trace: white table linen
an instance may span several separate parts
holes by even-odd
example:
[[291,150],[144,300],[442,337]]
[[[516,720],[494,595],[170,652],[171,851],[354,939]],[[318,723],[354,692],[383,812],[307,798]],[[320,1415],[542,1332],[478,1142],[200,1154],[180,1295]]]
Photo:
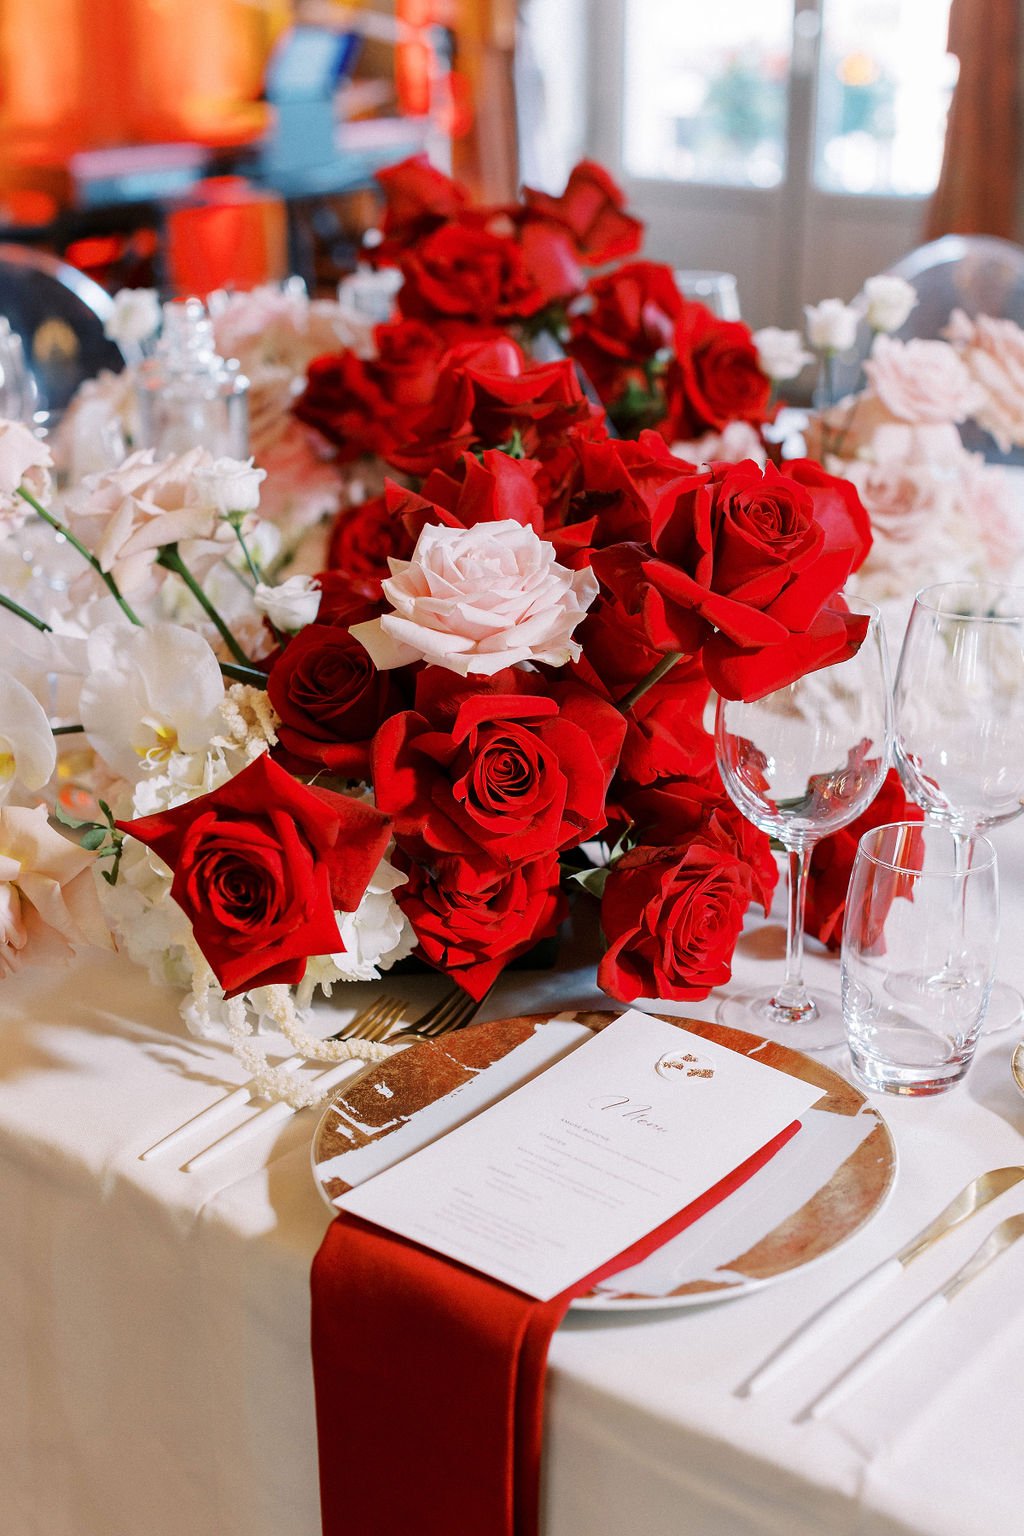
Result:
[[[215,1100],[243,1074],[222,1048],[186,1035],[172,994],[155,991],[129,962],[103,958],[59,972],[19,975],[0,989],[0,1532],[33,1536],[319,1536],[319,1521],[309,1327],[308,1268],[329,1220],[308,1168],[313,1116],[302,1114],[199,1174],[179,1171],[179,1158],[141,1164],[138,1152]],[[795,1413],[863,1347],[949,1275],[1002,1216],[1024,1209],[1024,1184],[933,1249],[814,1356],[756,1399],[740,1400],[733,1389],[804,1317],[919,1229],[978,1171],[1024,1160],[1024,1105],[1009,1076],[1010,1034],[986,1039],[966,1083],[935,1100],[878,1100],[897,1141],[900,1170],[886,1208],[840,1251],[746,1298],[677,1311],[571,1316],[553,1340],[549,1381],[543,1536],[816,1536],[1000,1536],[1020,1528],[1024,1481],[1020,1441],[1024,1348],[1024,1243],[968,1288],[931,1330],[823,1423],[793,1423]],[[586,967],[506,978],[488,1001],[484,1017],[605,1002]],[[1016,827],[997,835],[1003,874],[1002,976],[1024,982],[1024,835]],[[737,981],[777,974],[782,927],[753,920],[737,954]],[[436,977],[387,982],[424,1005],[441,989]],[[810,979],[838,988],[838,962],[819,953],[810,958]],[[397,1477],[407,1426],[399,1403],[380,1433],[394,1438]],[[715,999],[672,1010],[712,1018]],[[344,996],[361,1007],[376,989],[353,986]],[[844,1051],[825,1058],[844,1071]]]

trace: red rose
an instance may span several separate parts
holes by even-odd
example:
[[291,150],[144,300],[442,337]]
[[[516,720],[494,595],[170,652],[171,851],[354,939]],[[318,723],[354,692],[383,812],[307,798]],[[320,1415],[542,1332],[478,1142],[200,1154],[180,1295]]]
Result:
[[543,535],[545,528],[545,513],[536,489],[540,465],[529,459],[515,459],[500,450],[484,450],[479,456],[464,454],[453,476],[439,470],[432,471],[424,483],[421,494],[388,483],[385,494],[389,508],[402,522],[413,544],[425,524],[470,527],[482,522],[513,520]]
[[304,764],[326,769],[342,778],[369,778],[370,742],[379,725],[400,704],[391,674],[378,672],[364,647],[345,629],[318,622],[307,626],[289,640],[270,670],[267,686],[268,695],[281,720],[277,735],[283,749]]
[[666,405],[660,378],[664,369],[653,367],[656,358],[672,347],[676,317],[682,313],[684,303],[669,267],[653,262],[634,262],[588,284],[592,307],[572,317],[569,351],[578,360],[622,433],[632,433],[638,426],[655,424],[665,415]]
[[689,779],[662,780],[646,788],[628,790],[620,799],[632,821],[632,833],[641,845],[682,848],[695,839],[723,847],[740,861],[748,873],[751,894],[768,914],[779,875],[769,836],[757,828],[739,811],[724,790],[716,767],[712,767],[701,780]]
[[387,456],[390,451],[404,441],[418,415],[422,415],[433,399],[445,344],[430,328],[412,320],[377,326],[375,333],[377,357],[366,360],[349,351],[317,358],[309,366],[305,390],[293,407],[294,414],[338,447],[341,459],[351,459],[365,453]]
[[425,154],[410,157],[398,164],[375,173],[375,177],[384,194],[386,205],[382,228],[388,247],[400,250],[404,244],[429,232],[449,220],[458,216],[469,200],[469,194],[463,186],[432,166]]
[[396,301],[403,316],[429,321],[455,319],[485,326],[502,325],[537,314],[548,299],[529,269],[515,240],[472,225],[449,223],[432,232],[405,251],[399,261],[404,280]]
[[563,193],[557,197],[524,186],[522,195],[528,214],[552,221],[566,229],[570,233],[579,256],[594,266],[632,254],[641,244],[643,233],[643,223],[624,212],[624,198],[622,192],[603,168],[594,162],[584,159],[573,170]]
[[625,720],[614,707],[581,687],[556,683],[546,695],[538,676],[508,669],[486,680],[458,680],[445,670],[428,666],[417,678],[416,709],[395,715],[381,726],[373,745],[372,776],[377,806],[393,817],[398,842],[419,859],[455,854],[473,864],[516,865],[575,845],[604,828],[605,798],[625,733]]
[[[344,574],[351,593],[372,600],[380,599],[382,581],[390,575],[389,557],[405,559],[412,553],[413,543],[401,517],[394,509],[394,492],[390,501],[387,494],[373,498],[359,505],[343,508],[336,516],[330,538],[327,556],[330,569]],[[403,492],[395,486],[400,504]]]
[[308,956],[335,953],[343,949],[334,912],[356,910],[389,841],[391,822],[375,808],[329,790],[303,786],[264,754],[218,789],[175,808],[133,821],[117,822],[120,829],[153,849],[174,871],[170,893],[191,922],[197,943],[229,997],[259,985],[296,983],[303,977]]
[[[648,689],[626,714],[627,727],[617,778],[645,785],[664,777],[704,774],[714,762],[714,742],[701,723],[711,688],[698,655],[677,663],[663,678]],[[642,626],[611,599],[599,596],[577,633],[583,647],[583,659],[576,669],[581,681],[615,701],[623,699],[663,658],[647,644]]]
[[778,689],[806,673],[852,655],[863,637],[867,620],[850,615],[837,596],[851,571],[860,565],[871,543],[869,519],[853,487],[800,460],[784,475],[770,465],[763,471],[749,461],[738,465],[716,465],[664,488],[653,511],[650,546],[623,544],[593,553],[594,571],[630,614],[640,616],[651,645],[662,653],[677,650],[690,655],[703,644],[703,663],[713,686],[725,697],[753,699]]
[[386,605],[382,599],[367,598],[354,591],[352,579],[340,570],[327,570],[317,573],[316,580],[321,596],[316,623],[334,625],[345,629],[380,616]]
[[695,466],[672,455],[662,437],[654,431],[643,431],[637,441],[625,439],[591,440],[576,432],[572,437],[580,468],[569,512],[570,521],[584,520],[592,522],[590,542],[594,548],[625,541],[642,542],[650,540],[652,513],[663,491],[672,484],[695,474]]
[[454,473],[464,453],[479,448],[517,447],[519,453],[541,463],[538,488],[544,502],[560,487],[563,474],[575,465],[575,457],[564,436],[571,427],[589,422],[599,411],[584,398],[571,361],[530,365],[517,344],[505,338],[475,345],[465,344],[451,348],[442,368],[432,409],[414,423],[414,430],[401,448],[389,453],[389,463],[412,474],[427,475],[434,467]]
[[420,955],[476,999],[483,996],[505,965],[556,931],[567,906],[558,886],[559,872],[557,856],[545,857],[508,870],[480,869],[456,857],[440,859],[432,872],[398,852],[394,863],[408,875],[408,883],[397,888],[394,895],[417,935]]
[[612,996],[627,1003],[640,996],[680,1000],[700,999],[730,979],[732,957],[751,895],[746,866],[719,846],[694,840],[686,849],[637,847],[616,862],[609,873],[601,904],[601,924],[609,946],[598,967],[598,984]]
[[670,411],[662,429],[670,440],[695,438],[710,430],[719,431],[730,421],[739,419],[757,424],[767,419],[771,394],[771,381],[761,369],[750,329],[740,321],[722,321],[700,303],[686,302],[675,325],[672,343],[677,358],[666,383]]
[[846,827],[822,839],[813,846],[808,864],[808,877],[804,924],[805,931],[834,951],[840,948],[848,885],[860,837],[873,827],[906,820],[921,822],[924,818],[923,810],[907,799],[897,769],[891,768],[876,797],[861,815]]

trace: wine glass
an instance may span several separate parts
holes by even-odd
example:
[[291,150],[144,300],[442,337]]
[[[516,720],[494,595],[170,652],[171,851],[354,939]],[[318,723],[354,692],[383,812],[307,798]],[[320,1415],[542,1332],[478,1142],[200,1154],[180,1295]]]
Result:
[[[1019,816],[1024,808],[1024,589],[997,582],[956,581],[929,586],[917,594],[902,646],[894,693],[896,762],[906,790],[932,821],[946,826],[954,833],[961,869],[969,868],[976,834]],[[1022,1017],[1021,994],[1005,983],[994,983],[985,1024],[989,1033],[1009,1027]]]
[[718,1010],[719,1021],[804,1050],[822,1050],[841,1042],[844,1036],[840,1001],[808,991],[802,977],[804,912],[808,855],[815,842],[855,820],[874,798],[886,774],[892,742],[891,694],[884,634],[877,608],[857,598],[847,599],[850,610],[868,619],[865,637],[855,656],[807,675],[768,696],[752,702],[719,699],[716,722],[716,754],[723,783],[731,799],[748,819],[780,841],[787,853],[789,879],[785,976],[780,985],[737,992],[724,998]]

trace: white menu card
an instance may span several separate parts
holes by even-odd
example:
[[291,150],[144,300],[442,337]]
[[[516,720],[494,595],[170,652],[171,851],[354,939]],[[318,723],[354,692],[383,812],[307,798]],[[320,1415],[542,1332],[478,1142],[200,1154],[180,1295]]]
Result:
[[473,1119],[340,1197],[336,1205],[544,1301],[558,1294],[676,1214],[757,1152],[822,1097],[821,1089],[644,1013],[631,1009],[570,1054]]

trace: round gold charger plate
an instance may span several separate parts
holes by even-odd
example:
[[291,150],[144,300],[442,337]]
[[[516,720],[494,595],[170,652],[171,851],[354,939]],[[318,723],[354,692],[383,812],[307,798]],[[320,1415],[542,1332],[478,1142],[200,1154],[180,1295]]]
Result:
[[[792,1049],[714,1022],[656,1015],[668,1022],[821,1088],[821,1097],[802,1118],[802,1131],[756,1175],[652,1257],[574,1302],[574,1307],[611,1310],[692,1305],[745,1294],[821,1258],[854,1235],[880,1209],[894,1182],[897,1155],[887,1126],[862,1093],[820,1061]],[[357,1182],[413,1151],[417,1117],[431,1111],[429,1140],[453,1127],[538,1072],[537,1056],[531,1054],[518,1077],[510,1057],[540,1032],[575,1024],[597,1032],[618,1016],[610,1012],[565,1010],[557,1015],[536,1014],[487,1022],[408,1047],[338,1090],[321,1117],[312,1145],[312,1172],[329,1206]],[[488,1097],[486,1076],[499,1062],[503,1090]],[[401,1132],[391,1151],[387,1140]],[[571,1048],[556,1047],[551,1059]]]

